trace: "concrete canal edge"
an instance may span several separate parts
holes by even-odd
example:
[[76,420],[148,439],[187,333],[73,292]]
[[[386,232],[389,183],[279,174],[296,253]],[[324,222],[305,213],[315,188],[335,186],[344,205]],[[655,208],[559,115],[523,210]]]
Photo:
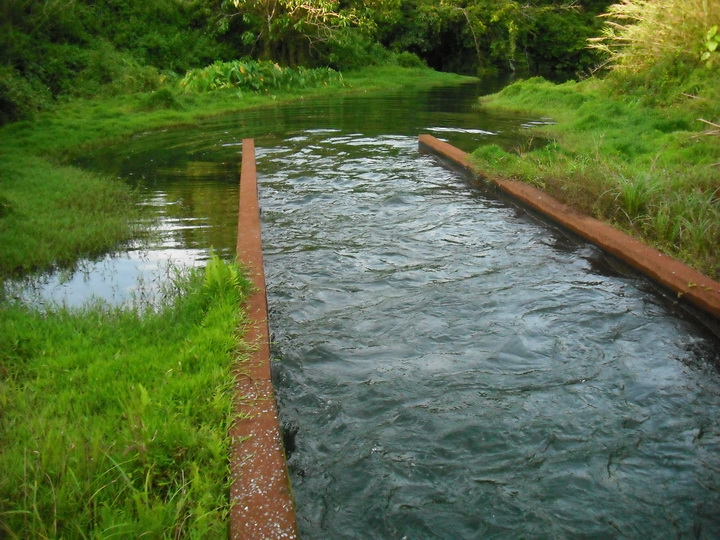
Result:
[[518,181],[490,178],[470,162],[467,153],[430,135],[419,135],[419,146],[421,151],[433,154],[452,167],[476,177],[487,179],[509,197],[595,245],[676,295],[679,299],[712,316],[716,321],[720,320],[720,284],[681,262],[656,250],[623,232],[601,221],[580,213],[534,187]]
[[230,538],[235,539],[278,539],[297,538],[296,517],[280,428],[274,390],[271,379],[268,318],[256,173],[254,140],[245,138],[242,145],[237,250],[238,261],[246,267],[255,286],[255,290],[246,305],[249,320],[245,337],[251,348],[248,360],[236,369],[236,421],[231,430],[233,445],[230,458],[232,481],[230,493],[231,497]]

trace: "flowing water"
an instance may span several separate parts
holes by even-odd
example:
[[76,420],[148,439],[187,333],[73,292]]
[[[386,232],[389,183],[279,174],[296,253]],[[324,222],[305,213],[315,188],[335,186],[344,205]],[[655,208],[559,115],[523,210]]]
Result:
[[472,86],[379,96],[363,95],[296,104],[212,120],[194,127],[140,135],[128,143],[86,156],[81,163],[136,182],[162,214],[156,244],[86,265],[84,273],[36,282],[38,295],[73,304],[93,295],[122,301],[142,281],[162,280],[162,260],[192,265],[205,259],[210,245],[226,256],[234,250],[237,213],[237,174],[242,137],[256,138],[275,378],[282,419],[291,440],[289,462],[301,533],[305,538],[720,537],[720,354],[717,339],[644,280],[632,275],[593,248],[544,224],[417,151],[417,133],[428,132],[468,150],[488,141],[506,146],[534,144],[527,126],[545,119],[493,114],[471,107],[482,87]]

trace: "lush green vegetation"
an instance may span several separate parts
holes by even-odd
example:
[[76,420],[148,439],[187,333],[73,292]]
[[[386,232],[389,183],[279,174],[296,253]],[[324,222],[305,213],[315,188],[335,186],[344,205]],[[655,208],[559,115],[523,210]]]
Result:
[[[603,57],[613,69],[606,76],[558,85],[532,78],[484,101],[486,106],[531,110],[557,121],[537,134],[543,140],[516,151],[486,145],[474,154],[483,169],[535,183],[579,207],[621,226],[718,277],[720,127],[718,3],[701,0],[626,0],[611,9],[615,21],[590,50],[585,40],[600,33],[596,15],[608,7],[606,0],[442,0],[156,0],[10,0],[0,6],[0,146],[0,278],[60,266],[116,248],[140,234],[142,221],[133,192],[120,181],[70,167],[68,160],[88,148],[144,130],[192,122],[204,116],[337,92],[444,83],[458,78],[429,71],[424,65],[470,73],[495,69],[525,69],[550,72],[585,72]],[[237,331],[242,320],[237,308],[248,286],[236,268],[212,259],[205,272],[171,280],[161,307],[136,309],[93,306],[37,312],[4,298],[0,304],[0,496],[2,533],[10,537],[161,536],[226,536],[231,364],[242,358]]]
[[577,73],[593,67],[598,55],[584,47],[586,38],[596,35],[599,24],[595,16],[609,4],[609,0],[441,0],[265,0],[73,0],[10,0],[0,3],[0,123],[27,117],[60,101],[81,97],[111,96],[159,89],[183,76],[189,70],[245,58],[277,62],[282,66],[329,67],[343,71],[386,63],[392,52],[414,64],[412,53],[435,69],[473,74],[488,70],[527,69],[544,72]]
[[179,275],[167,284],[162,306],[123,309],[93,304],[80,310],[56,309],[42,313],[8,302],[0,307],[0,470],[0,534],[8,538],[137,538],[150,533],[157,538],[218,538],[227,536],[229,504],[228,429],[232,420],[233,364],[247,352],[239,349],[238,330],[242,322],[238,306],[251,287],[236,267],[212,258],[205,271]]
[[485,106],[529,111],[552,118],[557,124],[537,129],[538,135],[548,143],[513,151],[492,146],[482,147],[473,154],[477,164],[492,175],[511,177],[534,183],[572,205],[623,228],[716,278],[720,277],[720,146],[718,126],[720,122],[720,66],[708,62],[716,52],[708,50],[707,43],[715,38],[709,23],[720,20],[720,5],[716,2],[665,0],[660,1],[628,0],[610,9],[615,21],[595,44],[608,52],[609,73],[583,81],[557,85],[535,78],[511,86],[483,100]]
[[259,62],[251,60],[239,61],[228,62],[216,62],[202,69],[190,70],[180,82],[180,87],[192,91],[201,92],[225,89],[232,89],[269,93],[280,89],[285,90],[290,90],[294,88],[305,88],[331,84],[342,85],[342,77],[340,73],[329,68],[299,68],[282,67],[278,64],[268,61]]
[[596,35],[599,24],[595,16],[603,11],[610,2],[599,0],[584,0],[572,2],[560,0],[535,0],[528,2],[509,0],[447,0],[439,2],[430,0],[411,0],[395,2],[378,2],[386,5],[376,34],[382,44],[393,50],[407,50],[418,54],[436,69],[464,72],[484,72],[488,70],[514,70],[558,74],[575,74],[591,68],[598,58],[584,46],[586,39]]

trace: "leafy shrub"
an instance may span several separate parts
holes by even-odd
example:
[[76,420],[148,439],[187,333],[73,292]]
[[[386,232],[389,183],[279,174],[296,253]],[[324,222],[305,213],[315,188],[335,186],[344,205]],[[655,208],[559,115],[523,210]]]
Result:
[[8,122],[26,118],[33,113],[46,107],[51,101],[50,93],[39,82],[24,78],[14,69],[0,67],[0,125]]
[[415,54],[407,51],[402,51],[404,52],[394,53],[393,58],[394,62],[401,67],[410,68],[424,68],[428,66],[425,61]]
[[707,31],[705,38],[705,42],[703,45],[700,60],[706,63],[706,67],[709,69],[713,67],[714,63],[718,56],[718,46],[720,43],[720,34],[718,31],[718,25],[714,25]]
[[150,93],[146,96],[142,98],[141,108],[148,111],[168,109],[178,110],[183,108],[181,104],[171,89],[167,87],[164,87],[156,91]]
[[597,34],[600,26],[594,9],[585,5],[583,9],[548,9],[540,11],[533,20],[532,29],[528,33],[522,46],[531,66],[535,72],[555,76],[562,74],[573,74],[592,69],[599,61],[600,54],[587,47],[587,39]]
[[[138,63],[151,65],[159,68],[182,73],[193,67],[205,65],[217,59],[232,58],[229,47],[218,42],[217,35],[207,30],[213,11],[209,5],[205,8],[200,5],[205,2],[179,2],[175,0],[155,0],[151,2],[138,2],[134,0],[98,0],[98,3],[107,5],[101,11],[105,26],[99,34],[111,42],[117,50],[129,53]],[[203,16],[199,13],[204,9],[209,10]]]
[[73,80],[76,87],[66,93],[76,95],[89,96],[100,94],[116,95],[121,93],[144,92],[155,90],[161,86],[163,80],[156,67],[139,64],[129,53],[118,51],[110,42],[100,41],[87,54],[84,66]]
[[330,68],[284,68],[275,63],[269,61],[237,60],[230,62],[216,62],[202,69],[190,70],[180,82],[180,87],[193,92],[202,92],[226,89],[233,89],[244,90],[261,93],[268,93],[272,90],[286,90],[318,86],[331,83],[342,84],[342,74]]
[[349,29],[336,37],[333,42],[327,44],[327,51],[321,51],[321,55],[329,66],[339,71],[348,71],[370,66],[387,64],[391,57],[391,53],[383,46],[358,32]]

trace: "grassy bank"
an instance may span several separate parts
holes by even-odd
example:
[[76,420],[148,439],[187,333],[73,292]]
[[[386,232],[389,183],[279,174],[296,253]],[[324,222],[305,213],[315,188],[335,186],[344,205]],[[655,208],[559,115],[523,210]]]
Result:
[[484,107],[528,112],[553,119],[555,124],[535,128],[539,141],[530,148],[510,151],[492,145],[478,148],[472,156],[479,168],[490,174],[532,183],[580,210],[619,227],[716,279],[720,276],[720,140],[700,118],[717,121],[720,116],[720,97],[713,73],[699,70],[676,93],[671,104],[652,102],[650,92],[633,95],[621,89],[628,81],[614,78],[556,85],[537,78],[515,84],[481,101]]
[[484,107],[527,112],[549,118],[556,123],[533,128],[539,139],[527,148],[511,151],[493,145],[481,147],[472,155],[479,168],[491,175],[513,178],[535,184],[568,204],[619,227],[716,279],[720,276],[720,131],[715,124],[720,124],[720,87],[717,83],[720,67],[716,52],[702,52],[716,35],[706,27],[720,16],[720,5],[696,1],[662,0],[658,2],[625,2],[611,7],[617,21],[600,41],[610,55],[611,72],[587,80],[556,85],[537,78],[511,85],[499,93],[481,100]]
[[79,310],[57,309],[42,314],[17,305],[0,305],[0,471],[0,535],[9,538],[137,538],[149,533],[154,537],[220,538],[227,535],[229,427],[232,417],[233,364],[245,354],[238,347],[238,329],[242,322],[238,306],[250,285],[236,276],[237,268],[213,258],[204,273],[197,271],[168,283],[165,300],[159,309],[131,310],[92,305]]
[[452,83],[463,79],[459,76],[435,72],[427,69],[384,66],[355,72],[329,84],[302,88],[290,87],[255,92],[233,88],[210,92],[190,92],[173,85],[154,92],[94,100],[77,100],[60,106],[50,112],[39,113],[33,120],[14,123],[0,128],[0,246],[0,277],[60,265],[68,265],[80,257],[98,254],[117,247],[140,233],[135,224],[138,216],[131,190],[119,180],[82,171],[67,164],[70,158],[94,146],[119,141],[138,132],[179,124],[191,124],[205,117],[238,111],[251,107],[272,106],[289,101],[345,92],[374,91]]

